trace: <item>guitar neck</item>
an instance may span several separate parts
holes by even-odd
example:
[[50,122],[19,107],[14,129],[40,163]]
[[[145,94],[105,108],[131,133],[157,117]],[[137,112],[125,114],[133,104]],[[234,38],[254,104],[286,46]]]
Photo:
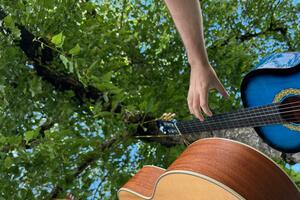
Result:
[[285,123],[286,121],[282,118],[280,114],[279,107],[277,104],[272,104],[270,105],[262,106],[242,109],[238,111],[227,113],[215,115],[206,119],[205,121],[201,122],[200,120],[196,119],[189,121],[180,121],[176,123],[177,128],[179,129],[182,134],[189,133],[195,133],[199,132],[220,130],[247,127],[258,127],[266,125],[275,124]]

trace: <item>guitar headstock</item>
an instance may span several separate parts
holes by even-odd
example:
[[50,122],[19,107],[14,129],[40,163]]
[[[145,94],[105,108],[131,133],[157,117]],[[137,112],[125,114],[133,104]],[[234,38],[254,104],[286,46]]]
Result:
[[157,125],[161,133],[165,135],[180,135],[180,133],[177,128],[176,124],[176,120],[174,118],[175,114],[173,113],[164,113],[160,118],[160,120],[157,120]]

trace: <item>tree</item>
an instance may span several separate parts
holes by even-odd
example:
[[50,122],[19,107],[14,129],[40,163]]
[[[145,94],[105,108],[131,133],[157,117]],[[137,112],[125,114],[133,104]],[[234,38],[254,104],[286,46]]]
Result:
[[[69,192],[81,199],[116,199],[116,191],[134,173],[145,164],[152,164],[162,167],[167,167],[185,147],[179,140],[156,139],[152,142],[137,139],[136,136],[158,134],[151,122],[165,112],[175,112],[178,119],[190,119],[186,103],[186,96],[188,85],[189,69],[182,44],[163,2],[158,0],[149,1],[125,0],[121,1],[55,0],[1,0],[0,9],[0,123],[1,165],[0,169],[1,199],[47,199],[66,196]],[[273,52],[290,51],[299,50],[300,39],[298,22],[299,18],[299,5],[287,0],[283,1],[201,1],[203,10],[206,42],[211,63],[230,92],[230,99],[225,101],[215,93],[210,94],[210,106],[215,113],[227,111],[241,107],[239,87],[243,77],[260,58]],[[200,137],[208,136],[203,133]]]

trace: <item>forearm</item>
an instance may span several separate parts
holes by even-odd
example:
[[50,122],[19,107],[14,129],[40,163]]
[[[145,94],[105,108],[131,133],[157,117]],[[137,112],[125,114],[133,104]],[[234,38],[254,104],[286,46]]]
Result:
[[199,0],[164,0],[169,10],[177,28],[180,35],[182,39],[187,52],[189,62],[191,66],[208,66],[209,63],[208,60],[205,46],[203,30],[201,10]]

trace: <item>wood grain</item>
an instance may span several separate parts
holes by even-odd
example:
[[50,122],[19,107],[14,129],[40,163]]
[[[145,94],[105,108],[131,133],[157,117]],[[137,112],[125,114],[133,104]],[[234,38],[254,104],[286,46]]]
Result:
[[154,167],[156,166],[145,166],[137,172],[123,187],[129,190],[135,191],[135,192],[147,197],[149,197],[151,196],[154,189],[156,183],[159,177],[160,176],[166,171],[165,169]]
[[214,138],[216,139],[208,139],[200,140],[192,144],[169,166],[168,171],[175,170],[185,170],[194,172],[208,176],[222,183],[235,191],[245,198],[251,200],[299,200],[300,198],[299,192],[294,184],[284,172],[273,162],[264,155],[253,149],[239,143],[228,140]]
[[172,173],[164,175],[158,182],[154,195],[151,199],[156,200],[246,200],[238,197],[235,193],[231,191],[227,190],[223,187],[219,185],[214,182],[208,180],[203,177],[199,177],[196,175],[186,173],[177,171],[172,171]]

